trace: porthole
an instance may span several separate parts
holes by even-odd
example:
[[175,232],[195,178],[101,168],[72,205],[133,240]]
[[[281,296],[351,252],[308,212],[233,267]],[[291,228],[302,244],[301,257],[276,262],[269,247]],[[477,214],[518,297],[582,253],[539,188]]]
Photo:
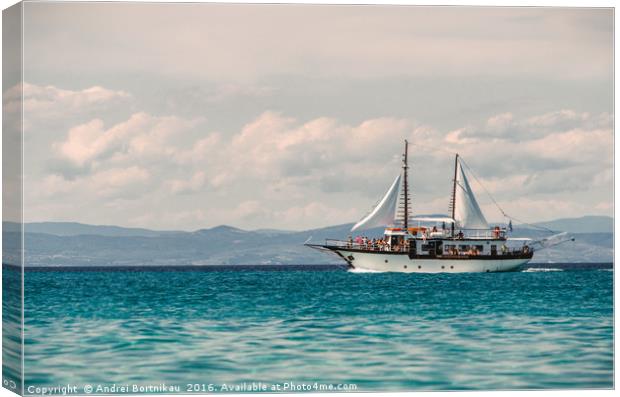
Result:
[[418,265],[418,269],[421,269],[423,267],[419,266]]
[[404,269],[407,269],[407,265],[404,265]]
[[386,258],[385,263],[388,263],[388,260]]
[[441,268],[444,269],[445,269],[445,266],[442,265]]
[[451,269],[454,269],[454,266],[450,266]]

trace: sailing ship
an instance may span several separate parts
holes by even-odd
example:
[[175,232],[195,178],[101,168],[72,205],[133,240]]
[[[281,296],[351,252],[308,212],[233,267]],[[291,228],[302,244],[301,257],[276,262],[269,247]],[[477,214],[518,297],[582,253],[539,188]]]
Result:
[[567,232],[537,241],[527,238],[511,238],[507,235],[512,229],[512,221],[506,226],[490,226],[478,204],[459,155],[455,154],[453,183],[449,208],[451,216],[410,216],[411,206],[408,178],[408,143],[405,139],[402,170],[373,210],[352,227],[352,232],[378,227],[385,227],[383,238],[375,239],[358,237],[354,239],[350,236],[347,241],[327,239],[324,244],[305,243],[309,247],[334,254],[346,262],[349,267],[374,271],[421,273],[500,272],[517,270],[532,259],[536,248],[545,248],[569,240]]

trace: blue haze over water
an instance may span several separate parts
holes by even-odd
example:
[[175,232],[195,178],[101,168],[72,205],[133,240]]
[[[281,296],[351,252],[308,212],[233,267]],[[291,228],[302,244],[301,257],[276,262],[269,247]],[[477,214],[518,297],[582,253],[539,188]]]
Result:
[[510,273],[450,274],[351,273],[340,267],[273,267],[215,268],[30,269],[25,272],[25,385],[51,386],[64,383],[83,384],[179,384],[184,392],[187,383],[236,384],[243,382],[354,383],[360,391],[585,388],[613,388],[613,272],[607,266],[565,269],[561,271],[529,271]]

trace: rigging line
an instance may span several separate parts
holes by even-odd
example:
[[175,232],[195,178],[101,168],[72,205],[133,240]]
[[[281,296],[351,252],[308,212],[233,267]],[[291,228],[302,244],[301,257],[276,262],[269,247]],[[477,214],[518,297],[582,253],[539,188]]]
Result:
[[510,218],[505,212],[502,208],[497,202],[488,190],[482,183],[474,172],[464,159],[461,156],[461,163],[464,164],[478,183],[484,190],[489,197],[504,216]]
[[533,224],[529,223],[526,222],[514,217],[506,215],[508,218],[516,221],[522,224],[530,226],[533,228],[545,231],[552,233],[557,233],[560,231],[556,231],[543,226]]
[[[497,207],[504,217],[514,220],[522,224],[526,225],[553,233],[556,233],[557,231],[541,226],[528,223],[507,214],[494,198],[485,186],[480,180],[475,173],[471,168],[464,160],[462,156],[459,156],[462,163],[464,164],[474,177],[480,186],[484,189],[486,193],[493,202],[496,207]],[[444,152],[453,155],[457,154],[457,152],[437,147],[435,147],[418,143],[408,142],[409,145],[413,145],[432,150]],[[464,188],[461,186],[462,190]]]
[[478,183],[484,190],[489,197],[502,214],[505,217],[518,222],[525,225],[531,226],[531,227],[547,231],[548,232],[554,233],[558,232],[543,226],[536,225],[526,222],[512,216],[508,215],[498,203],[483,183],[482,183],[473,170],[461,156],[461,161],[467,168]]

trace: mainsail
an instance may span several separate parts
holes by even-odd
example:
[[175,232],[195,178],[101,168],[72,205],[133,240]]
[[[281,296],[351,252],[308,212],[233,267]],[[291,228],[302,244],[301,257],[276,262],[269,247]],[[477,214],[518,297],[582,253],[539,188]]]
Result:
[[470,186],[461,163],[457,157],[456,166],[456,173],[454,197],[454,218],[457,228],[468,229],[488,229],[489,227],[487,222],[477,202],[473,192]]
[[351,231],[368,229],[370,228],[389,225],[394,223],[397,213],[397,209],[399,194],[401,183],[401,175],[399,174],[389,189],[381,200],[371,212],[356,224],[352,227]]

